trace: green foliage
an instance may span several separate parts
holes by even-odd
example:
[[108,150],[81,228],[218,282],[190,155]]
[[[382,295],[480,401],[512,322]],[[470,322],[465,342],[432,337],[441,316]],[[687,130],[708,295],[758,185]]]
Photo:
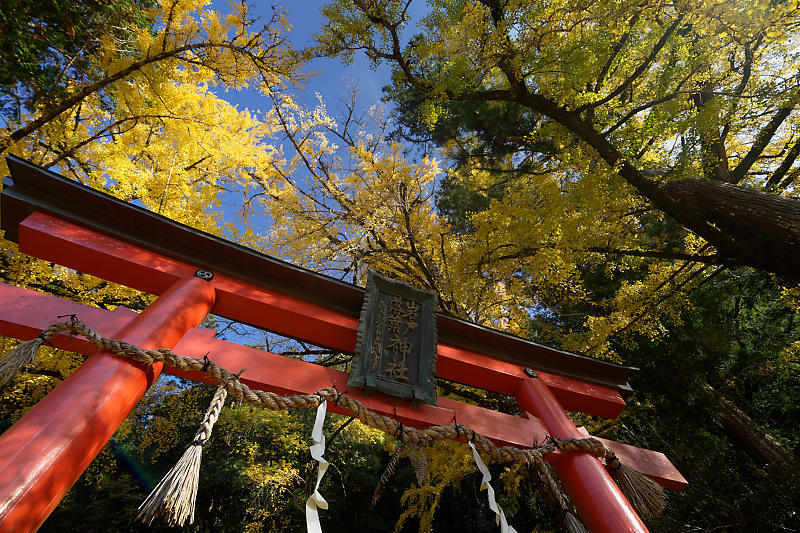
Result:
[[400,516],[395,527],[395,532],[401,531],[403,526],[410,517],[417,517],[419,521],[419,529],[420,533],[433,531],[434,518],[444,491],[449,487],[459,488],[457,484],[462,478],[476,469],[469,451],[463,444],[446,441],[439,441],[426,450],[429,465],[427,482],[423,486],[410,488],[404,493],[401,501],[407,508]]
[[632,385],[636,391],[620,419],[612,422],[583,421],[596,435],[664,452],[689,481],[689,487],[681,492],[670,492],[665,514],[649,522],[652,531],[671,531],[691,525],[700,529],[775,531],[793,527],[800,499],[795,489],[798,475],[785,468],[765,466],[754,461],[730,435],[707,397],[701,394],[701,383],[709,382],[797,456],[800,451],[800,434],[796,422],[800,417],[800,408],[795,400],[800,390],[800,366],[795,358],[787,353],[800,337],[799,316],[786,292],[768,276],[745,269],[736,269],[716,276],[692,295],[692,309],[683,313],[681,322],[670,322],[663,342],[653,343],[643,339],[633,349],[624,351],[625,361],[642,368]]
[[[144,4],[125,0],[108,4],[19,3],[0,18],[1,97],[34,116],[97,77],[109,82],[31,132],[21,131],[14,149],[64,167],[71,175],[181,221],[217,233],[224,231],[212,211],[223,188],[249,192],[247,208],[273,222],[268,235],[239,227],[240,239],[324,271],[362,279],[366,268],[376,268],[437,292],[447,312],[543,341],[642,367],[628,411],[616,422],[580,418],[595,434],[663,451],[691,481],[687,492],[672,494],[666,515],[651,522],[653,531],[688,529],[775,530],[792,527],[798,505],[795,481],[784,471],[755,463],[732,437],[704,388],[707,384],[739,407],[790,452],[799,452],[800,336],[797,289],[782,289],[772,278],[737,266],[701,230],[714,224],[689,225],[658,193],[665,184],[683,178],[725,179],[751,186],[795,197],[798,114],[793,110],[771,134],[767,123],[796,100],[798,2],[611,3],[437,0],[409,43],[392,42],[405,23],[405,1],[331,2],[318,50],[343,53],[345,61],[362,48],[373,61],[391,60],[397,71],[388,92],[401,126],[393,138],[425,143],[423,154],[437,150],[449,167],[442,179],[437,161],[409,162],[386,134],[387,123],[376,114],[374,127],[347,118],[341,127],[323,109],[301,110],[283,90],[299,79],[297,55],[282,41],[283,19],[251,38],[228,30],[250,24],[244,5],[225,19],[205,11],[203,2],[166,2],[139,21]],[[307,450],[313,412],[274,413],[231,402],[223,411],[204,454],[195,530],[294,532],[303,528],[303,505],[316,471]],[[403,464],[374,512],[366,507],[387,458],[385,438],[354,422],[330,442],[326,455],[332,466],[320,490],[332,506],[322,516],[324,531],[488,531],[495,526],[464,443],[443,443],[428,448],[429,482],[417,488],[410,468]],[[190,441],[213,390],[169,378],[152,389],[43,528],[56,531],[134,529],[135,508]],[[146,307],[149,298],[79,273],[28,260],[6,242],[2,266],[4,280],[104,307]],[[523,469],[491,465],[503,506],[519,531],[559,526]],[[3,394],[2,415],[7,426],[78,364],[81,358],[45,347],[38,370],[16,380]],[[233,87],[254,82],[276,106],[263,120],[237,111],[207,91],[207,84]],[[761,136],[768,140],[742,175],[730,176]],[[297,148],[285,161],[280,148],[266,144],[279,131]],[[180,43],[214,51],[199,58],[175,51]],[[123,80],[110,80],[136,60],[141,67]],[[345,420],[331,415],[324,431],[330,437]],[[68,81],[60,81],[66,58],[72,58]],[[245,47],[237,56],[219,42]],[[169,51],[169,61],[154,60],[158,50]],[[438,182],[437,205],[429,201]]]
[[[314,411],[274,412],[229,400],[214,428],[213,435],[203,451],[195,525],[186,530],[295,532],[305,525],[304,504],[317,472],[308,450]],[[163,378],[155,384],[81,478],[44,526],[43,531],[74,531],[82,524],[83,531],[99,531],[110,521],[118,529],[148,530],[134,521],[137,507],[160,478],[180,456],[186,444],[191,441],[215,388],[204,385],[192,385],[174,378]],[[329,441],[325,456],[333,464],[320,489],[330,504],[330,510],[322,513],[324,531],[345,533],[355,528],[378,531],[390,530],[399,512],[397,498],[389,500],[373,513],[365,506],[379,478],[386,455],[383,449],[383,435],[356,422],[348,425],[335,439],[330,440],[331,434],[348,419],[330,414],[324,428]],[[162,524],[154,524],[154,530],[169,530]],[[94,513],[90,520],[86,513]]]
[[[581,270],[594,266],[608,269],[609,278],[626,269],[649,269],[646,275],[621,284],[608,301],[614,309],[584,317],[583,331],[563,340],[565,347],[619,360],[613,343],[626,343],[631,333],[658,337],[663,329],[660,316],[676,317],[687,293],[712,272],[704,264],[746,264],[793,277],[795,269],[780,258],[796,252],[772,253],[767,248],[795,241],[787,234],[767,234],[769,208],[758,212],[756,199],[732,205],[712,195],[691,209],[669,184],[677,180],[716,180],[795,197],[794,181],[800,174],[798,159],[798,42],[783,36],[793,35],[800,22],[798,2],[701,2],[689,5],[623,1],[589,5],[579,1],[433,1],[409,40],[404,36],[412,26],[402,2],[375,3],[340,0],[325,9],[328,22],[320,36],[320,51],[349,55],[362,50],[372,59],[388,62],[395,72],[386,97],[397,104],[398,138],[426,143],[425,152],[437,148],[450,166],[437,205],[456,230],[475,235],[468,258],[474,269],[520,289],[515,300],[533,299],[533,309],[550,308],[570,290],[575,301],[583,297]],[[665,214],[685,228],[668,236],[646,234]],[[761,213],[745,224],[736,208]],[[720,218],[730,214],[738,223],[720,224]],[[634,258],[660,258],[658,265]],[[685,266],[673,262],[682,259],[694,260]]]
[[[329,440],[325,456],[332,464],[320,490],[331,507],[320,514],[325,532],[346,533],[355,530],[371,531],[434,532],[486,531],[494,528],[494,516],[488,507],[469,448],[463,443],[444,441],[423,449],[429,462],[428,481],[420,488],[409,462],[402,462],[375,510],[368,507],[371,496],[395,442],[386,442],[383,434],[354,422],[348,425],[334,440],[330,438],[347,419],[330,413],[324,430]],[[224,407],[208,444],[204,447],[195,524],[184,530],[295,532],[304,529],[304,503],[316,475],[316,463],[310,459],[308,448],[314,411],[273,412],[232,401]],[[170,531],[159,521],[149,528],[135,521],[137,507],[160,478],[175,462],[191,439],[215,389],[206,385],[192,385],[174,378],[159,379],[46,522],[41,531],[103,531],[107,530]],[[499,501],[520,532],[553,524],[547,507],[539,498],[524,465],[513,468],[490,464]]]
[[67,80],[91,78],[92,64],[100,47],[100,37],[111,30],[115,38],[123,42],[133,37],[128,28],[131,24],[146,28],[148,23],[142,12],[153,5],[153,0],[76,1],[66,0],[8,0],[0,11],[0,112],[9,122],[19,122],[19,115],[27,111],[45,108],[67,92]]

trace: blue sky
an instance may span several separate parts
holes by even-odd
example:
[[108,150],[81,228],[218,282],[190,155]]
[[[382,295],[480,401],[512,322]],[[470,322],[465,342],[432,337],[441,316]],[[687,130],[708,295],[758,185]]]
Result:
[[[376,105],[392,106],[381,103],[382,87],[390,83],[391,70],[387,64],[379,64],[375,70],[363,53],[355,53],[351,63],[346,65],[338,58],[316,58],[305,68],[306,72],[315,74],[300,93],[294,95],[296,102],[307,108],[315,107],[318,103],[317,94],[321,97],[329,115],[336,120],[346,112],[343,100],[349,100],[352,88],[357,88],[356,115]],[[313,36],[320,31],[324,21],[320,8],[331,0],[302,0],[290,5],[283,3],[292,28],[287,37],[294,48],[299,50],[314,45]],[[257,116],[271,108],[273,103],[256,90],[246,89],[238,91],[217,91],[217,96],[228,101],[242,110],[246,108],[253,112],[260,111]],[[407,11],[411,19],[401,35],[406,38],[418,31],[417,24],[427,9],[427,1],[415,0]],[[221,195],[222,204],[223,220],[235,223],[237,214],[241,208],[241,197],[237,195]],[[275,2],[268,0],[248,0],[252,16],[259,17],[262,24],[270,19]],[[228,2],[224,0],[212,0],[211,7],[221,13],[229,12]],[[265,230],[270,222],[263,217],[257,229]],[[284,147],[289,155],[293,152],[288,143]]]
[[[359,91],[357,105],[359,109],[366,109],[380,103],[381,87],[389,82],[391,71],[386,65],[381,65],[374,71],[363,54],[356,54],[351,64],[345,66],[339,58],[319,58],[312,61],[304,71],[315,74],[300,93],[293,96],[299,104],[309,108],[318,105],[317,93],[321,96],[331,117],[336,118],[344,112],[344,106],[340,101],[350,96],[349,88],[356,86]],[[313,44],[313,35],[319,31],[323,23],[321,8],[326,2],[315,0],[300,0],[291,5],[284,4],[292,28],[287,37],[294,48],[299,50]],[[217,96],[228,101],[242,110],[246,108],[252,112],[261,111],[256,116],[263,116],[263,112],[271,108],[273,103],[256,90],[245,89],[238,91],[216,91]],[[221,204],[224,221],[235,223],[237,215],[241,208],[241,197],[237,194],[221,194]],[[261,25],[270,19],[275,2],[268,0],[249,0],[252,15],[260,18]],[[229,12],[228,0],[212,0],[211,8],[223,14]],[[270,222],[263,217],[259,229],[265,230]],[[284,148],[291,153],[288,143]]]
[[[390,72],[386,65],[381,65],[376,71],[371,69],[369,61],[361,54],[357,54],[350,65],[343,65],[341,60],[320,58],[312,61],[306,71],[317,73],[297,99],[303,105],[312,106],[317,103],[315,93],[319,92],[332,115],[336,116],[343,107],[339,104],[340,100],[348,96],[348,87],[356,86],[359,90],[358,106],[365,109],[380,102],[381,88],[389,82]],[[321,28],[323,21],[321,9],[325,2],[314,0],[303,0],[292,3],[278,3],[288,10],[288,16],[292,29],[288,36],[291,43],[297,50],[313,44],[313,36]],[[241,109],[259,110],[264,111],[270,107],[262,95],[251,89],[218,94]],[[272,7],[276,2],[267,0],[251,0],[250,4],[254,15],[260,16],[262,20],[268,20],[272,12]],[[227,2],[223,0],[214,0],[211,7],[221,12],[228,12]]]
[[[349,88],[355,86],[359,91],[356,105],[363,110],[380,103],[383,86],[389,83],[391,71],[385,63],[374,70],[363,54],[355,54],[352,63],[345,65],[337,58],[320,58],[312,61],[306,71],[317,73],[306,86],[303,92],[295,96],[299,104],[311,107],[318,103],[316,93],[320,94],[331,116],[337,117],[345,107],[339,101],[349,96]],[[315,0],[300,0],[291,5],[284,3],[292,29],[288,37],[294,48],[300,49],[313,44],[313,35],[318,32],[323,23],[321,8],[326,2]],[[271,102],[257,91],[247,89],[239,91],[218,92],[218,96],[243,109],[265,111],[271,107]],[[243,344],[257,344],[265,341],[264,331],[238,324],[233,329],[225,330],[222,337]],[[266,0],[250,0],[251,12],[263,20],[269,20],[275,2]],[[241,206],[241,199],[237,196],[228,198],[222,197],[222,209],[227,220],[233,222],[235,214]],[[213,0],[210,7],[225,14],[228,10],[227,0]],[[425,1],[417,0],[414,12],[418,14],[427,7]],[[279,342],[280,336],[270,334],[265,337],[269,343]],[[287,346],[270,346],[275,352],[287,348],[297,349],[291,343]],[[407,33],[414,29],[413,22]]]

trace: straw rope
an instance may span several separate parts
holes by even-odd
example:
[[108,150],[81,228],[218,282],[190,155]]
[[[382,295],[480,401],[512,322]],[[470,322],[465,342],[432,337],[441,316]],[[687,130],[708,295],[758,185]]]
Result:
[[118,355],[146,364],[161,362],[184,371],[204,372],[223,387],[230,396],[251,404],[274,410],[286,410],[294,408],[316,409],[322,401],[327,400],[348,411],[366,425],[380,430],[402,441],[418,445],[426,445],[438,440],[468,440],[498,463],[537,461],[556,452],[585,452],[611,463],[619,464],[616,456],[598,440],[590,437],[581,439],[560,439],[549,437],[544,444],[527,449],[521,449],[509,446],[497,446],[484,436],[461,424],[439,425],[420,430],[403,425],[394,419],[370,411],[360,401],[342,394],[334,387],[322,389],[312,394],[283,396],[270,392],[251,389],[239,380],[237,375],[209,360],[178,355],[168,349],[145,350],[124,341],[104,337],[84,323],[74,319],[68,322],[55,323],[42,332],[39,338],[46,340],[60,332],[66,331],[83,336],[94,345]]
[[203,447],[210,437],[215,423],[225,402],[227,392],[223,386],[219,386],[214,395],[201,423],[193,439],[178,462],[162,479],[139,508],[140,512],[137,519],[150,525],[156,517],[162,517],[170,525],[182,525],[194,522],[195,504],[199,482],[199,475]]
[[575,509],[567,494],[564,493],[563,489],[552,473],[553,467],[541,459],[528,463],[528,469],[536,471],[543,484],[560,510],[563,518],[565,528],[570,533],[588,533],[585,527],[579,519],[574,515]]

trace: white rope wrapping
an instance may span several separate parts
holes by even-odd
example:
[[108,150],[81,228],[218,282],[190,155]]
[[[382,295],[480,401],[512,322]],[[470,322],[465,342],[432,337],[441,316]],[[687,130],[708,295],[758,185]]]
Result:
[[316,484],[313,492],[306,502],[306,515],[307,529],[308,533],[322,533],[318,509],[328,510],[328,504],[318,491],[321,481],[327,470],[329,464],[323,457],[325,450],[325,438],[322,430],[327,408],[327,402],[323,401],[318,405],[315,423],[312,432],[312,438],[315,444],[309,447],[312,458],[318,461],[318,472]]
[[481,458],[477,450],[472,442],[468,443],[472,451],[476,464],[483,477],[480,488],[480,490],[487,490],[488,501],[490,509],[496,514],[496,523],[500,525],[501,533],[517,533],[515,529],[509,525],[502,510],[495,500],[495,493],[493,488],[489,483],[492,478],[490,472]]

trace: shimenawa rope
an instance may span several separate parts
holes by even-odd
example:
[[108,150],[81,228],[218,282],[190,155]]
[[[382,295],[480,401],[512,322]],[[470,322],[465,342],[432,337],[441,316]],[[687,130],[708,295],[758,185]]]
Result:
[[[544,444],[527,449],[494,445],[488,438],[460,424],[439,425],[420,430],[402,425],[394,419],[372,412],[356,399],[343,395],[333,387],[321,389],[313,394],[283,396],[270,392],[251,389],[228,370],[209,360],[178,355],[168,349],[145,350],[124,341],[106,338],[73,317],[72,321],[54,323],[35,338],[21,344],[9,353],[7,357],[24,356],[27,365],[33,362],[31,353],[57,333],[65,331],[81,335],[100,348],[145,364],[161,362],[181,370],[206,373],[231,396],[251,404],[274,410],[286,410],[294,408],[316,409],[321,402],[327,400],[350,412],[364,424],[377,429],[404,442],[425,446],[437,440],[464,440],[467,435],[476,448],[485,453],[495,462],[534,462],[556,452],[585,452],[604,460],[617,479],[621,489],[637,512],[644,517],[659,513],[665,507],[665,495],[662,488],[644,475],[621,464],[614,453],[595,438],[571,439],[560,439],[549,437]],[[10,364],[5,366],[20,368],[24,365]]]

